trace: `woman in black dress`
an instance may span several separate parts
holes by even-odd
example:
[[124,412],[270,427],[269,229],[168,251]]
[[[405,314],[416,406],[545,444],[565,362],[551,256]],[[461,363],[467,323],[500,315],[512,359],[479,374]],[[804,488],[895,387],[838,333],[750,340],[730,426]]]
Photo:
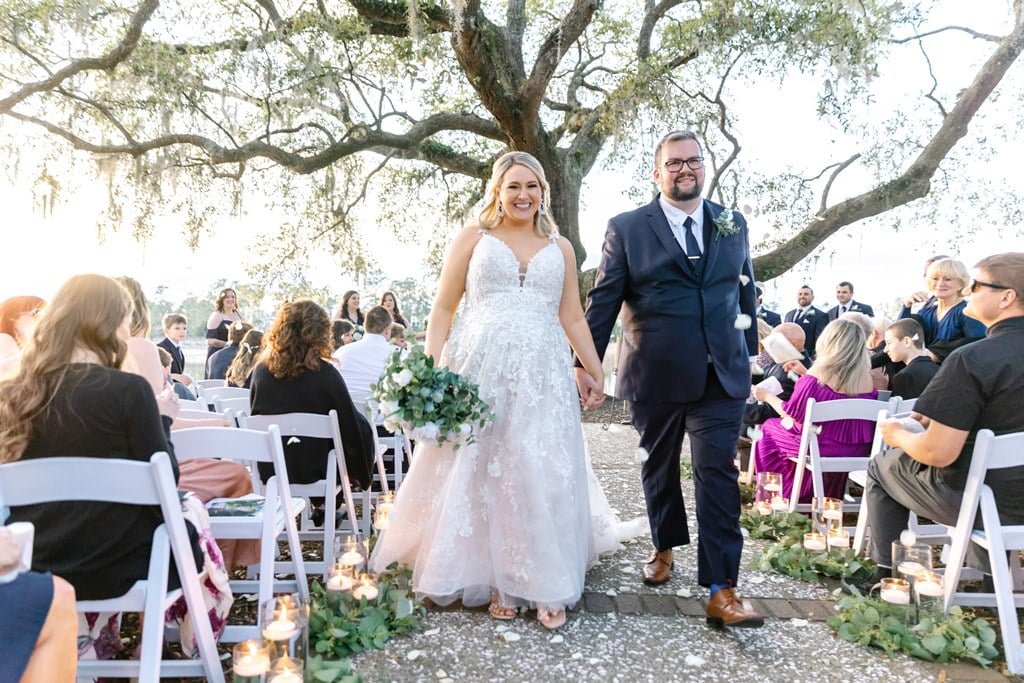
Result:
[[359,307],[360,301],[360,296],[358,292],[354,290],[350,290],[345,293],[333,319],[340,320],[345,320],[360,328],[364,325],[364,315]]
[[[41,316],[33,338],[25,352],[17,375],[0,385],[0,462],[67,456],[126,459],[147,462],[155,452],[168,452],[176,480],[179,472],[167,434],[177,405],[169,395],[158,400],[145,378],[118,370],[125,357],[133,306],[126,291],[116,282],[100,275],[78,275],[64,284]],[[8,521],[26,521],[35,524],[33,570],[58,574],[73,585],[79,600],[99,600],[121,596],[138,580],[147,577],[153,530],[163,522],[159,507],[84,501],[13,507]],[[202,560],[194,529],[188,524],[198,568]],[[172,566],[172,583],[177,587],[177,573]]]
[[382,296],[380,305],[386,309],[391,315],[393,322],[397,323],[406,328],[410,327],[407,321],[403,316],[400,311],[397,299],[394,293],[390,291],[386,291]]
[[[370,485],[373,457],[372,433],[369,423],[355,408],[343,379],[330,361],[332,349],[331,322],[325,309],[309,299],[299,299],[282,305],[274,321],[264,337],[264,356],[251,374],[251,415],[267,415],[297,412],[328,414],[332,409],[337,411],[348,474],[354,487],[366,488]],[[329,439],[287,439],[284,448],[289,480],[296,484],[311,483],[325,478],[328,451],[334,446]],[[271,467],[260,463],[260,473],[266,481],[272,474]]]
[[228,331],[232,323],[244,320],[238,309],[237,295],[232,288],[224,288],[219,294],[215,303],[215,310],[208,319],[206,327],[207,351],[207,359],[215,353],[228,345]]

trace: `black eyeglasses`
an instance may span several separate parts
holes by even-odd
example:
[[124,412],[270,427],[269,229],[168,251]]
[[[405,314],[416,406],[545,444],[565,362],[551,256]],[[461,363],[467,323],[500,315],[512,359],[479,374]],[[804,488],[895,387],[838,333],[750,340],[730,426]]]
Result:
[[971,293],[975,293],[982,287],[986,287],[997,290],[1010,290],[1015,288],[999,284],[980,281],[973,279],[969,282],[968,288]]
[[703,167],[703,157],[692,157],[694,158],[682,159],[669,159],[664,162],[665,169],[672,173],[679,172],[685,164],[690,170],[697,170]]

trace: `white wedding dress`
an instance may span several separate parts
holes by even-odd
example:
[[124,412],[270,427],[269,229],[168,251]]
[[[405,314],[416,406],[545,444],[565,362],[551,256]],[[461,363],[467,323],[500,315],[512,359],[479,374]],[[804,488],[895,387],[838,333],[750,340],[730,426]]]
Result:
[[557,318],[565,270],[563,254],[553,241],[532,256],[521,279],[517,257],[505,243],[483,231],[467,269],[464,308],[453,328],[440,363],[474,382],[496,416],[494,422],[478,434],[475,442],[457,450],[420,443],[398,494],[388,530],[380,536],[371,559],[371,570],[379,572],[395,561],[411,566],[415,592],[443,605],[460,598],[468,606],[487,604],[496,590],[505,604],[559,608],[576,602],[582,594],[586,568],[598,555],[618,550],[620,539],[643,532],[634,525],[622,525],[615,518],[589,464],[581,426],[579,400],[573,377],[571,350]]

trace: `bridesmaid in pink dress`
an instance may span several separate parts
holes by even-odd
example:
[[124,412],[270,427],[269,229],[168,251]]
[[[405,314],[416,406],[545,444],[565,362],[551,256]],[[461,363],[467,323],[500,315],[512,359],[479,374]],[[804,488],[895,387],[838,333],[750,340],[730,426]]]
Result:
[[[768,419],[762,426],[762,437],[757,446],[756,470],[782,473],[783,496],[791,497],[796,464],[790,459],[798,454],[808,399],[813,398],[818,402],[854,398],[875,400],[878,395],[870,376],[870,363],[863,331],[853,321],[838,319],[828,324],[817,343],[817,357],[809,371],[797,381],[791,398],[784,402],[761,389],[755,388],[754,397],[772,405],[781,417]],[[875,425],[871,420],[837,420],[822,424],[818,439],[822,457],[869,456]],[[840,497],[844,491],[847,475],[843,473],[825,473],[824,478],[825,496]],[[812,496],[812,480],[805,475],[799,494],[800,502],[809,502]],[[786,417],[792,418],[793,424],[789,429]]]

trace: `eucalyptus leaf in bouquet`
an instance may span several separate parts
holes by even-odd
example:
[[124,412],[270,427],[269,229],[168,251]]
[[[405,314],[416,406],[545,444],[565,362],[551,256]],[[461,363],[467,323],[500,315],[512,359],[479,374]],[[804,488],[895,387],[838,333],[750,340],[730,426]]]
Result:
[[476,385],[463,377],[445,368],[435,367],[433,359],[426,354],[422,345],[414,345],[407,353],[397,350],[392,356],[379,381],[370,387],[386,428],[394,432],[398,428],[415,439],[428,441],[438,445],[452,441],[456,450],[464,443],[472,443],[478,431],[493,421],[493,414],[486,402],[481,399]]

